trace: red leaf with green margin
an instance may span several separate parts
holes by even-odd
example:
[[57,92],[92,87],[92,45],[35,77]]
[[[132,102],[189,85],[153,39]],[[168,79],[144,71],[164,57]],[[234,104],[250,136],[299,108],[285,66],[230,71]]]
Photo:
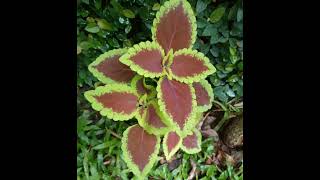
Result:
[[109,83],[115,83],[113,82],[122,83],[126,83],[130,82],[133,77],[134,77],[136,73],[132,71],[129,67],[119,61],[120,56],[121,56],[127,52],[127,49],[114,49],[116,50],[111,50],[101,55],[94,61],[88,66],[89,71],[100,81],[106,84]]
[[150,171],[152,167],[158,159],[158,155],[160,146],[160,137],[147,133],[143,128],[136,124],[136,125],[131,126],[124,131],[122,141],[122,146],[121,146],[123,153],[124,160],[127,164],[129,168],[138,178],[142,179],[147,176],[148,172]]
[[152,36],[153,40],[158,42],[162,46],[166,53],[168,53],[170,49],[173,49],[174,51],[185,48],[191,48],[195,41],[197,32],[196,31],[197,28],[196,23],[196,19],[189,3],[185,0],[171,0],[166,2],[161,6],[159,11],[157,12],[156,17],[153,22],[153,26],[151,30],[152,32]]
[[141,111],[142,111],[137,118],[138,121],[140,126],[142,126],[148,133],[158,135],[163,135],[167,133],[170,129],[170,123],[166,121],[166,120],[163,116],[162,112],[159,110],[159,106],[156,100],[151,100],[153,101],[150,101],[146,107],[147,108],[142,108]]
[[154,97],[156,94],[155,88],[153,86],[149,85],[147,85],[144,81],[144,77],[139,75],[137,75],[132,79],[131,83],[131,87],[132,87],[136,90],[139,95],[140,96],[144,96],[142,95],[147,94],[149,99]]
[[201,134],[198,129],[194,129],[190,134],[183,138],[182,142],[181,147],[182,150],[189,154],[192,154],[197,153],[201,151],[201,140],[202,138]]
[[195,82],[194,81],[193,86],[195,90],[197,104],[197,108],[199,112],[203,112],[206,111],[211,108],[213,99],[214,98],[213,91],[212,87],[211,86],[208,81],[204,80],[199,81],[201,82]]
[[117,83],[98,87],[94,90],[87,91],[84,95],[88,101],[92,103],[92,108],[100,112],[101,116],[106,116],[110,119],[119,120],[126,120],[130,119],[134,117],[138,110],[138,103],[139,99],[138,95],[134,89],[124,84],[115,84]]
[[186,132],[194,127],[190,127],[195,116],[196,108],[195,92],[193,87],[189,84],[182,83],[174,80],[170,80],[166,77],[162,77],[158,82],[157,91],[159,106],[165,117],[170,123],[174,125],[174,129],[175,129],[181,133]]
[[182,141],[181,137],[174,131],[170,131],[164,136],[163,143],[163,149],[165,156],[167,160],[170,160],[174,154],[178,151],[181,145]]
[[187,49],[183,49],[174,53],[173,58],[170,60],[169,73],[172,78],[177,80],[181,82],[188,83],[197,82],[205,78],[216,71],[215,67],[211,64],[209,59],[208,58],[204,56],[204,54],[195,50]]
[[143,82],[143,78],[142,78],[140,79],[136,82],[136,86],[138,93],[138,94],[143,95],[143,94],[147,94],[151,91],[149,90],[144,86]]
[[191,124],[190,122],[190,127],[191,127],[193,128],[186,133],[183,135],[186,135],[195,128],[199,126],[200,124],[199,123],[203,118],[203,112],[197,112],[195,117],[193,121],[192,122]]
[[133,46],[132,48],[129,48],[127,53],[120,57],[120,61],[128,66],[134,71],[143,76],[153,78],[162,76],[164,73],[163,64],[162,66],[162,61],[165,55],[163,49],[156,42],[152,42],[146,41],[147,42],[142,42]]

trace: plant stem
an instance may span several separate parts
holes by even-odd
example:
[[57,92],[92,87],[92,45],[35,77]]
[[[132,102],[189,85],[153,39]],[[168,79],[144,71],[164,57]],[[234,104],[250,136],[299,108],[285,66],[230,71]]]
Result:
[[227,111],[227,108],[221,103],[215,100],[212,101],[217,104],[225,111]]
[[214,129],[217,133],[218,132],[220,128],[232,118],[236,116],[234,115],[230,115],[229,117],[229,113],[227,110],[224,115],[223,119],[221,119],[217,125],[217,127],[216,125]]

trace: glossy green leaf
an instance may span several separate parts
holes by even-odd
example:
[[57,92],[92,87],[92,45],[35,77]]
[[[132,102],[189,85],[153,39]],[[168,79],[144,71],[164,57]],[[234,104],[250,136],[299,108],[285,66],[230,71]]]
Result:
[[237,20],[238,22],[242,20],[243,16],[243,12],[242,8],[239,8],[237,12]]
[[113,30],[112,25],[113,24],[111,24],[105,20],[103,19],[98,19],[97,22],[98,25],[101,29],[111,31]]
[[107,39],[107,41],[109,44],[110,45],[115,48],[119,48],[120,46],[118,40],[115,38],[111,38]]
[[206,27],[208,24],[207,20],[203,18],[199,18],[198,20],[197,18],[197,28],[200,28],[198,29]]
[[91,33],[95,33],[99,32],[100,28],[99,30],[99,26],[98,26],[94,23],[90,23],[86,26],[85,30]]
[[202,36],[209,36],[216,35],[217,34],[217,30],[215,26],[211,24],[207,25],[202,34]]
[[152,10],[157,11],[160,9],[160,4],[159,3],[155,3],[152,8]]
[[226,86],[226,94],[230,97],[235,97],[235,92],[228,86]]
[[234,4],[230,9],[229,11],[228,18],[229,21],[233,19],[234,18],[235,18],[237,12],[238,4]]
[[220,6],[218,7],[212,12],[210,16],[210,20],[212,23],[216,23],[217,22],[221,19],[225,12],[226,8],[224,6]]
[[81,0],[81,2],[82,2],[89,5],[89,0]]
[[219,86],[214,88],[214,93],[216,97],[219,97],[217,98],[223,102],[227,102],[228,98],[224,91],[224,87],[223,86]]
[[198,0],[196,6],[196,13],[198,14],[202,12],[202,11],[206,9],[207,5],[207,3],[202,0]]
[[123,15],[128,18],[135,18],[135,16],[134,11],[133,13],[130,9],[126,9],[122,11]]

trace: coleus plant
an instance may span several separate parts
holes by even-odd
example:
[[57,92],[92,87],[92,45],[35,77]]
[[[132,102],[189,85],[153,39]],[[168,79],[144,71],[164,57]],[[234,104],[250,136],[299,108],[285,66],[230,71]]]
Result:
[[99,80],[106,85],[98,87],[94,90],[87,91],[84,95],[91,104],[93,109],[99,111],[101,115],[117,121],[129,120],[133,118],[137,119],[138,123],[126,129],[122,138],[123,157],[129,168],[139,179],[143,179],[157,161],[160,148],[160,137],[163,136],[162,147],[166,159],[170,160],[176,152],[180,149],[189,154],[198,153],[201,149],[201,134],[196,127],[204,112],[211,108],[213,97],[213,91],[209,83],[204,79],[210,74],[216,72],[215,68],[204,54],[192,49],[196,36],[196,20],[190,4],[185,0],[171,0],[164,3],[157,13],[153,23],[152,32],[152,42],[148,41],[137,44],[130,48],[111,50],[101,55],[89,65],[89,71]]

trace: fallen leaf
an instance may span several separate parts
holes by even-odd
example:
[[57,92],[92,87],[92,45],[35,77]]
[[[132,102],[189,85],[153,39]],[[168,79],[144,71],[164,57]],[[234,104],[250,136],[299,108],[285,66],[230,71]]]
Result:
[[233,150],[231,153],[231,155],[235,162],[235,166],[240,163],[243,159],[243,151],[241,150]]
[[224,153],[225,164],[228,165],[235,166],[236,163],[233,157],[226,153]]
[[205,165],[211,165],[213,161],[214,160],[210,157],[208,157],[208,158],[205,163],[207,164]]
[[240,103],[234,104],[234,108],[235,107],[241,108],[240,107],[242,108],[243,106],[243,102],[238,102]]
[[205,120],[203,124],[203,125],[207,126],[205,125],[211,125],[216,119],[216,117],[212,116],[208,116]]
[[214,137],[214,140],[217,141],[219,140],[219,136],[217,132],[215,130],[211,129],[204,129],[206,130],[201,130],[202,135],[207,138],[210,137]]
[[159,160],[160,164],[163,164],[167,162],[164,157],[161,157],[160,162]]
[[211,129],[210,125],[205,125],[207,126],[203,126],[202,129],[202,130],[206,130]]
[[168,167],[170,171],[171,171],[177,168],[182,162],[182,160],[180,159],[173,159],[175,160],[170,160],[172,161],[168,162]]

